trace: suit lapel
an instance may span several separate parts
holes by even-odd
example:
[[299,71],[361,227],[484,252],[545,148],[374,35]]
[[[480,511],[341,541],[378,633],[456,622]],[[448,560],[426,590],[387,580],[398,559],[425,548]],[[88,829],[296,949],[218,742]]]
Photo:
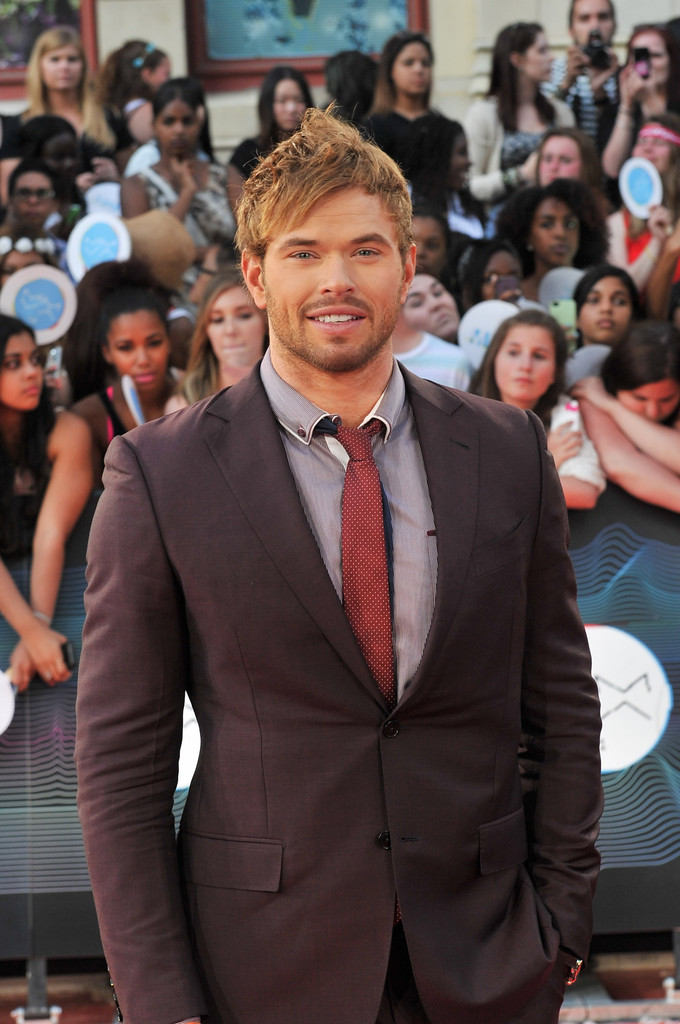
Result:
[[441,654],[444,640],[449,633],[462,595],[474,539],[479,497],[479,476],[478,472],[479,442],[475,420],[468,415],[467,408],[455,394],[404,372],[423,457],[437,535],[438,571],[433,616],[422,658],[411,685],[406,692],[405,699],[412,697],[420,684],[434,670],[436,661]]
[[364,683],[379,704],[383,702],[358,647],[307,521],[285,453],[278,425],[273,415],[257,369],[246,380],[218,395],[207,407],[206,442],[228,486],[255,533],[295,595],[354,674]]

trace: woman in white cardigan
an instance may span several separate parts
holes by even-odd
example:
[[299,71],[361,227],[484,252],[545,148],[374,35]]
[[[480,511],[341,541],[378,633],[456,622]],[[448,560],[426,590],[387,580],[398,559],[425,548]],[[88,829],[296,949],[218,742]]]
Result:
[[568,106],[559,100],[548,100],[540,90],[541,83],[549,78],[552,54],[542,27],[536,23],[518,22],[504,28],[498,35],[494,46],[490,85],[487,97],[471,105],[464,123],[472,165],[469,178],[471,192],[475,198],[488,203],[494,203],[504,198],[522,184],[535,179],[536,150],[543,134],[548,128],[575,125],[574,115]]

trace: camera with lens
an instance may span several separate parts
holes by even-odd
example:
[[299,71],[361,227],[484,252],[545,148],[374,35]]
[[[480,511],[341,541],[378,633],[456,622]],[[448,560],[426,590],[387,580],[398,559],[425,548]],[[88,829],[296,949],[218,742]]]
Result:
[[610,66],[611,58],[603,41],[601,33],[597,28],[590,32],[588,42],[582,49],[585,56],[589,59],[591,68],[602,70],[606,69]]

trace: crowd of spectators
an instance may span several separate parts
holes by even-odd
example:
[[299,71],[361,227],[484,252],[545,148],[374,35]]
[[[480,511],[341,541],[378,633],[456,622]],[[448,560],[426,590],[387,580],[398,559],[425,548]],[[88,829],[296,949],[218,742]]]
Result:
[[[610,44],[616,25],[612,0],[572,0],[568,16],[572,43],[564,60],[555,61],[542,26],[519,21],[500,30],[493,50],[488,95],[470,106],[463,125],[444,116],[432,104],[433,45],[422,32],[402,31],[387,41],[378,62],[352,50],[334,55],[327,64],[328,101],[399,163],[411,187],[418,267],[394,335],[395,354],[412,372],[536,412],[543,422],[570,508],[592,509],[610,481],[644,501],[680,512],[680,240],[680,68],[671,24],[636,27],[622,68]],[[113,186],[119,213],[138,242],[129,261],[96,265],[77,284],[78,312],[61,344],[67,385],[49,392],[31,329],[7,316],[0,318],[0,417],[0,612],[18,633],[9,659],[21,687],[37,672],[47,683],[64,679],[68,671],[51,624],[66,540],[92,489],[100,486],[105,450],[114,436],[234,384],[257,363],[267,344],[267,319],[253,303],[239,279],[234,214],[244,182],[260,157],[294,132],[314,99],[304,75],[294,67],[276,65],[264,77],[257,107],[258,134],[239,143],[226,167],[213,152],[205,96],[194,78],[172,78],[168,55],[144,40],[132,40],[108,56],[93,83],[79,37],[71,29],[54,28],[38,37],[27,68],[25,112],[2,118],[0,149],[0,287],[25,267],[41,262],[68,271],[64,247],[103,182]],[[617,188],[620,169],[629,156],[643,157],[658,171],[664,195],[643,218],[628,211]],[[12,576],[12,563],[30,550],[34,558],[29,589],[21,594]],[[464,329],[470,314],[487,330],[488,346],[473,351]],[[168,272],[173,223],[179,255]]]

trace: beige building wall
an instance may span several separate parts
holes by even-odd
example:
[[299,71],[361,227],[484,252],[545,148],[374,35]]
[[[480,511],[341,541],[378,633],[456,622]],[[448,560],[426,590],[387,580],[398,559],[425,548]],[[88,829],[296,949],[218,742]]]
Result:
[[[513,0],[508,4],[492,0],[429,0],[431,35],[436,57],[433,103],[448,116],[461,120],[472,98],[483,93],[487,87],[491,51],[496,34],[504,25],[516,20],[537,21],[543,24],[556,53],[562,53],[568,42],[566,20],[569,0]],[[96,0],[98,43],[101,58],[131,37],[148,38],[170,54],[174,74],[190,73],[187,63],[184,0]],[[213,138],[221,158],[226,158],[240,140],[256,133],[256,90],[210,94],[209,105]],[[680,0],[647,0],[641,13],[639,0],[615,0],[618,16],[617,47],[621,56],[632,26],[642,21],[661,22],[680,15]],[[323,87],[314,90],[317,103],[325,97]]]

